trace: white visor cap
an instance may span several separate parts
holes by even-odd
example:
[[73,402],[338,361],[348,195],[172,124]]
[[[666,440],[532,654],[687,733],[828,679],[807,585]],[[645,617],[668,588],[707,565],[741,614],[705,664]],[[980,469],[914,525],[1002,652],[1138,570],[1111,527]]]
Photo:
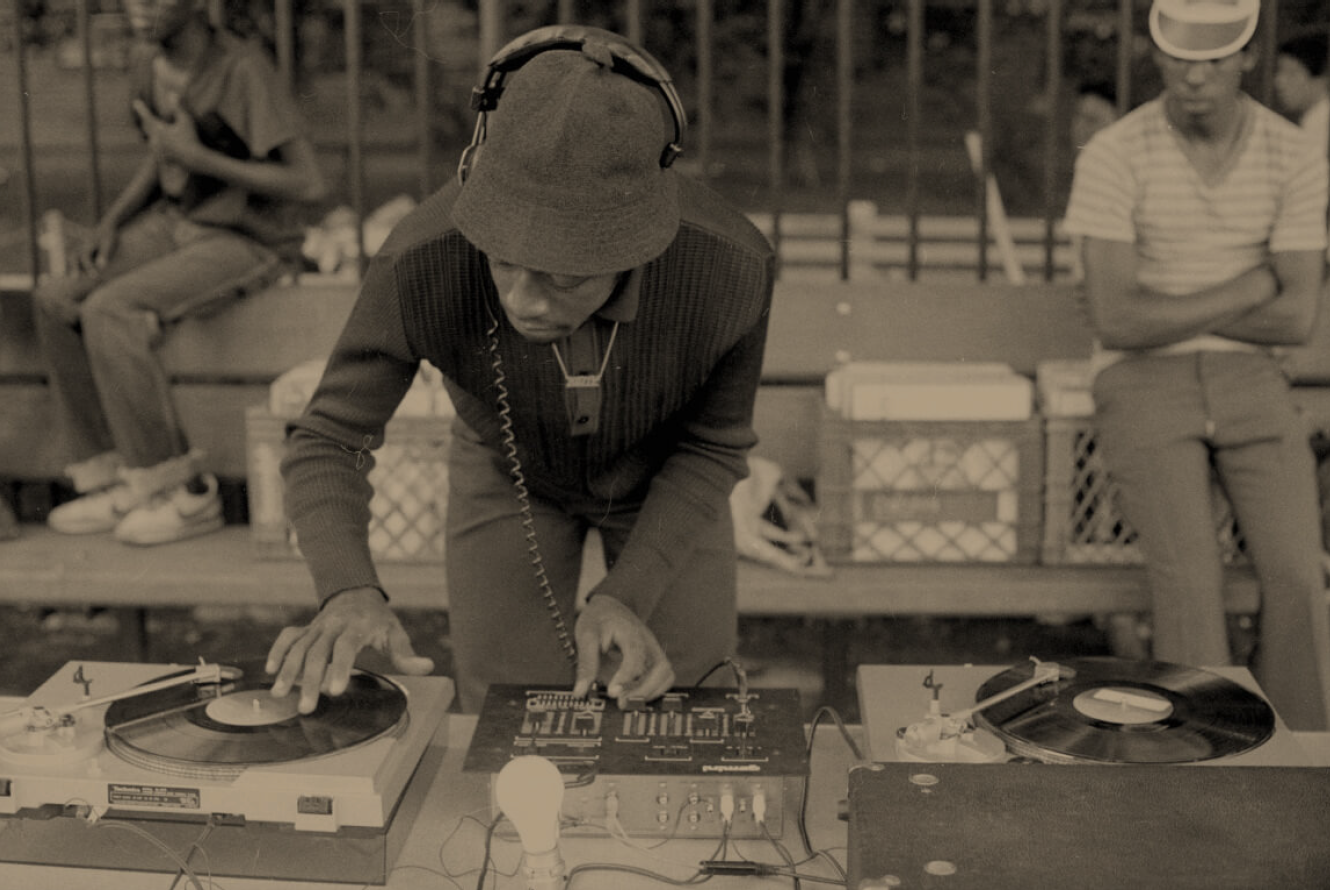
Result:
[[1226,57],[1242,49],[1251,38],[1257,26],[1260,10],[1260,0],[1154,0],[1149,15],[1150,32],[1155,45],[1169,56],[1188,61],[1206,61]]

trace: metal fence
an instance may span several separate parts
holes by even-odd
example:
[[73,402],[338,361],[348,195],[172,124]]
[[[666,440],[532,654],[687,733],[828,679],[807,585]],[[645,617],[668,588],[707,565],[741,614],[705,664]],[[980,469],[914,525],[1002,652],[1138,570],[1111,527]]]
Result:
[[[673,3],[480,0],[473,14],[467,4],[442,0],[324,0],[340,17],[343,92],[337,130],[325,134],[321,149],[341,166],[342,201],[362,221],[370,209],[367,188],[379,150],[367,134],[366,91],[377,62],[366,57],[368,15],[378,36],[393,21],[391,61],[411,100],[396,116],[410,119],[408,157],[417,198],[433,191],[450,173],[456,148],[439,139],[439,94],[464,95],[492,52],[527,26],[580,21],[619,31],[668,62],[692,117],[686,161],[689,171],[723,189],[730,184],[779,250],[784,275],[798,268],[820,269],[841,278],[888,274],[916,280],[928,268],[951,268],[982,281],[1000,271],[1008,280],[1055,279],[1069,274],[1069,250],[1058,225],[1073,148],[1067,143],[1068,101],[1085,72],[1068,71],[1069,33],[1093,32],[1098,55],[1110,57],[1118,111],[1127,111],[1138,99],[1147,0],[963,0],[695,0]],[[14,12],[8,43],[14,75],[13,120],[0,120],[0,132],[15,133],[8,186],[18,199],[11,240],[27,245],[18,267],[0,271],[35,276],[41,272],[42,148],[34,137],[34,117],[43,113],[32,82],[30,22]],[[97,83],[106,63],[97,56],[115,29],[114,0],[63,0],[72,25],[64,49],[82,75],[84,216],[95,221],[106,198],[104,119]],[[298,81],[301,29],[312,27],[315,0],[211,0],[214,19],[223,22],[239,4],[262,11],[269,44],[283,76]],[[1276,0],[1268,0],[1258,38],[1263,52],[1253,92],[1268,100],[1279,24]],[[466,12],[466,28],[449,30],[453,42],[470,48],[460,65],[456,53],[442,65],[433,21],[443,8]],[[1024,206],[1014,219],[1003,206],[1003,163],[1015,157],[1027,175]],[[1002,145],[1013,107],[1024,111],[1037,99],[1044,109],[1011,152]],[[942,153],[951,158],[949,207],[940,213],[930,207]],[[791,102],[790,81],[816,78],[819,87],[802,105]],[[938,142],[938,107],[948,107],[956,131]],[[819,152],[832,174],[799,178]],[[1014,56],[1023,64],[1024,84],[1001,78]],[[815,138],[797,141],[814,116],[823,123]],[[1012,51],[1012,22],[1018,18],[1025,43]],[[939,33],[954,50],[939,66]],[[1022,88],[1030,101],[1012,104]]]

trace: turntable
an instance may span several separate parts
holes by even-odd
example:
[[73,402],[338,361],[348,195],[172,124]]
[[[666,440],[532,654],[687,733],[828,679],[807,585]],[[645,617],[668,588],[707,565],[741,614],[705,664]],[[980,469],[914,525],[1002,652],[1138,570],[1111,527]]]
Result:
[[[1176,664],[1094,656],[1050,663],[1031,659],[1013,666],[861,666],[858,673],[860,710],[873,760],[1003,761],[1016,759],[1057,762],[1161,763],[1208,765],[1310,765],[1309,759],[1289,729],[1268,704],[1249,670],[1227,667],[1204,670]],[[956,724],[968,724],[963,735]]]
[[321,698],[313,714],[298,715],[295,696],[272,698],[262,664],[180,666],[71,661],[11,712],[0,713],[0,861],[175,872],[193,860],[213,875],[383,884],[410,825],[401,805],[405,791],[443,719],[453,692],[446,678],[389,678],[356,671],[345,695]]
[[1126,887],[1166,890],[1247,890],[1254,887],[1325,890],[1330,863],[1330,770],[1319,768],[1265,700],[1249,671],[1233,667],[1204,670],[1174,664],[1087,657],[1053,664],[1031,661],[1009,667],[941,666],[864,666],[859,669],[859,702],[873,762],[853,768],[849,776],[849,887],[866,890],[889,887],[1003,890],[1115,890]]

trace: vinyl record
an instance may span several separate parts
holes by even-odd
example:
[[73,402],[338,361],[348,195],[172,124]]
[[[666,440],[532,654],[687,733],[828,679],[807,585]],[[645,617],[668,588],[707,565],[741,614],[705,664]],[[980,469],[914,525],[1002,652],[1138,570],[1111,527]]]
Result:
[[314,712],[304,715],[297,713],[298,693],[276,698],[269,693],[272,685],[260,662],[238,666],[223,666],[221,682],[184,684],[111,703],[105,716],[105,732],[108,748],[127,761],[156,771],[211,777],[233,775],[250,766],[291,762],[339,753],[371,741],[405,726],[407,715],[405,692],[389,679],[365,671],[354,672],[345,693],[335,697],[321,696]]
[[[1046,762],[1179,763],[1203,761],[1237,754],[1260,745],[1274,733],[1274,712],[1263,698],[1234,682],[1209,671],[1168,663],[1101,657],[1059,661],[1059,679],[1029,688],[976,714],[975,722],[997,734],[1015,755]],[[982,701],[1033,677],[1034,662],[1017,665],[990,678],[976,693],[976,701]]]

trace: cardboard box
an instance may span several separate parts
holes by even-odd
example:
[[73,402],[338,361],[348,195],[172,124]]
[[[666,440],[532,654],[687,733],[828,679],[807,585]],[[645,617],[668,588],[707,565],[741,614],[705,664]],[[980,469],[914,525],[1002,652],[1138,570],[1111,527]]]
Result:
[[961,420],[1026,420],[1032,415],[1033,391],[1031,381],[1004,364],[987,362],[849,362],[828,374],[826,381],[827,405],[842,418],[850,420],[946,421]]

